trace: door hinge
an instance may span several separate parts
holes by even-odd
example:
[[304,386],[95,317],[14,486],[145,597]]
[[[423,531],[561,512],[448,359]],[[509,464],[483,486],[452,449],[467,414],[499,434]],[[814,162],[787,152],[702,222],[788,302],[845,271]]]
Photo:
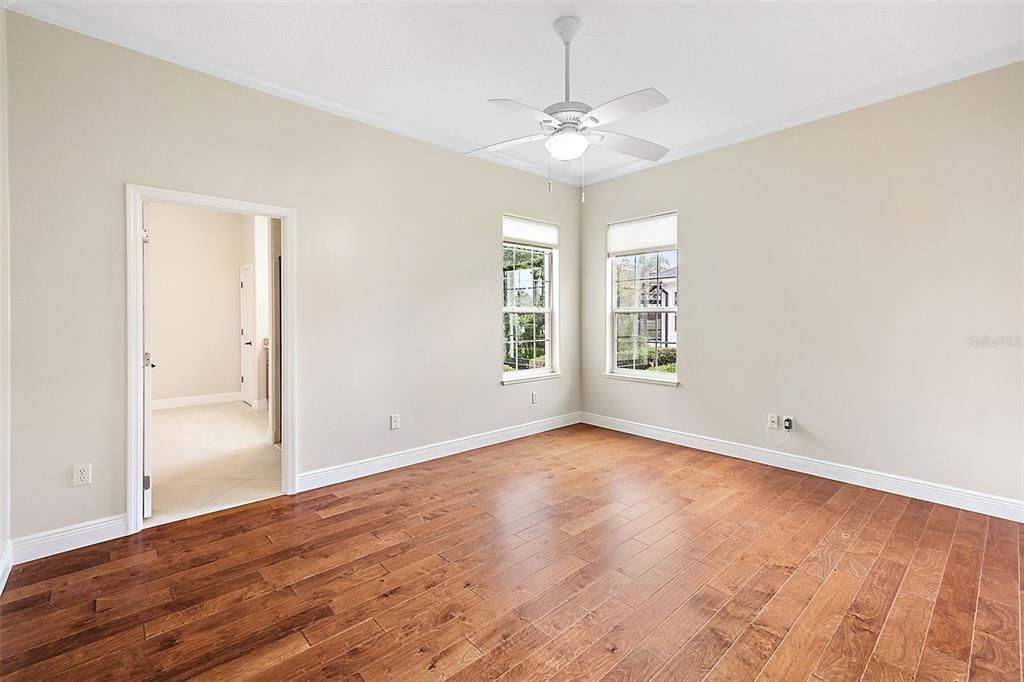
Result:
[[145,491],[150,490],[151,486],[151,477],[148,475],[143,475],[143,490]]
[[151,364],[151,352],[143,352],[143,367],[149,367]]
[[151,235],[147,228],[143,228],[143,236],[142,240],[143,244],[149,244],[151,240]]

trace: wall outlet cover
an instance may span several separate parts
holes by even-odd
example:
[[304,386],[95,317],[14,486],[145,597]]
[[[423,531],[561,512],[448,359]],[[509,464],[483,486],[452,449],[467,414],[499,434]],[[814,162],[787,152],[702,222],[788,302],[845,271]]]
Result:
[[88,485],[92,485],[92,467],[91,463],[75,465],[72,470],[72,486],[75,487]]

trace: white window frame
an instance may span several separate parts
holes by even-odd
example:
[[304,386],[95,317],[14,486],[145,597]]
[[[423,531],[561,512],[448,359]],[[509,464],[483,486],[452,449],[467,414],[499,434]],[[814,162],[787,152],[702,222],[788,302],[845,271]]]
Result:
[[[645,382],[678,387],[678,364],[676,373],[671,374],[649,370],[638,370],[616,367],[616,336],[615,317],[616,313],[675,313],[678,326],[679,257],[677,236],[676,242],[671,244],[653,244],[639,249],[619,250],[613,251],[606,247],[606,367],[605,376],[609,378]],[[677,266],[677,296],[672,305],[616,308],[614,258],[622,256],[655,253],[662,251],[675,251]],[[609,227],[623,223],[671,215],[678,216],[675,211],[610,223],[606,227],[606,241]],[[678,362],[679,348],[677,331],[676,349]]]
[[[561,376],[559,357],[559,257],[557,244],[543,243],[521,238],[505,238],[503,233],[499,255],[498,270],[502,285],[499,289],[502,294],[502,304],[501,326],[502,332],[500,366],[504,367],[504,317],[506,313],[534,313],[547,315],[548,350],[546,356],[547,366],[542,368],[516,370],[508,372],[503,370],[501,382],[505,385],[556,378]],[[547,279],[548,286],[545,307],[529,307],[505,306],[503,294],[503,252],[506,245],[521,246],[549,251]],[[558,227],[546,222],[505,214],[503,218],[512,218],[518,221],[527,221],[539,223],[545,226]]]

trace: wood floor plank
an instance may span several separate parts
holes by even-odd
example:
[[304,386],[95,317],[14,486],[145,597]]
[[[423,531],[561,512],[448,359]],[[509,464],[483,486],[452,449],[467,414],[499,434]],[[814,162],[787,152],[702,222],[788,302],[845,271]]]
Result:
[[832,573],[817,592],[777,649],[765,667],[758,675],[757,680],[803,680],[809,677],[822,652],[838,626],[848,606],[852,601],[860,585],[860,580],[846,573],[837,571]]
[[744,631],[746,627],[772,597],[788,576],[789,569],[768,564],[735,595],[684,645],[671,658],[655,679],[668,680],[701,680],[713,669]]
[[979,598],[969,669],[970,678],[974,680],[1012,680],[1021,678],[1019,628],[1019,616],[1016,608],[985,598]]
[[1021,681],[1024,525],[581,424],[289,497],[283,496],[147,530],[139,534],[16,566],[0,599],[0,677],[13,680],[87,679],[322,680],[689,680],[897,680],[970,679]]
[[654,674],[664,665],[662,661],[648,652],[640,648],[636,648],[625,657],[601,678],[601,682],[645,682],[654,678]]
[[903,564],[887,559],[880,559],[869,572],[816,667],[814,674],[822,680],[855,680],[860,678],[866,666],[892,603],[905,570]]
[[680,646],[691,639],[725,604],[729,600],[730,595],[706,584],[648,635],[639,646],[661,660],[668,661],[678,651]]
[[[755,588],[749,597],[738,601],[742,609],[754,607],[752,616],[774,597],[775,593],[797,566],[793,561],[770,561],[778,554],[792,558],[792,547],[787,540],[800,529],[787,519],[795,512],[803,515],[801,523],[808,524],[807,515],[820,510],[822,518],[831,519],[840,507],[828,509],[822,505],[822,501],[833,502],[835,487],[815,485],[804,488],[795,488],[796,494],[788,500],[799,503],[771,529],[709,582],[709,587],[716,587],[723,598],[721,603],[713,603],[716,611],[723,606],[722,613],[708,613],[708,618],[700,618],[700,611],[690,614],[686,605],[663,622],[641,645],[668,662],[664,674],[668,674],[681,665],[686,665],[695,670],[710,670],[729,647],[752,618],[738,623],[734,615],[728,633],[723,634],[722,625],[711,620],[719,615],[729,618],[733,600],[729,599],[753,570],[760,569],[753,577],[766,576],[771,580],[751,580]],[[698,651],[705,647],[705,667],[696,665],[686,657]],[[711,629],[691,645],[687,641],[706,626]],[[857,498],[844,496],[848,504]],[[828,526],[816,525],[822,533]],[[718,651],[718,656],[710,656],[711,651]],[[803,500],[799,497],[804,493],[808,494]]]
[[654,632],[681,606],[741,553],[745,545],[769,531],[773,523],[784,517],[787,510],[794,505],[799,496],[789,498],[784,494],[771,500],[763,513],[756,515],[724,541],[711,548],[694,564],[682,571],[663,588],[653,595],[627,620],[614,629],[600,641],[593,645],[558,674],[567,678],[588,677],[606,671]]
[[1017,526],[1011,522],[999,519],[989,519],[980,579],[974,635],[969,664],[969,675],[972,680],[999,680],[1021,678],[1021,655],[1019,597],[1020,593],[1019,572],[1015,559],[1019,554]]
[[923,654],[916,676],[922,679],[939,679],[952,674],[966,676],[968,672],[984,544],[987,518],[961,511],[934,608]]
[[589,646],[629,614],[633,611],[629,606],[615,599],[609,599],[596,607],[564,630],[549,637],[548,641],[506,672],[501,679],[509,682],[516,681],[548,679],[577,656],[579,652]]
[[934,602],[906,592],[901,589],[894,601],[864,673],[864,680],[908,679],[912,680],[917,669],[927,633]]
[[370,618],[336,635],[255,674],[252,678],[269,682],[278,682],[283,679],[297,679],[307,676],[315,676],[326,665],[363,643],[371,640],[382,632],[381,628]]
[[[711,680],[752,679],[762,670],[837,562],[856,534],[880,502],[883,496],[875,491],[863,491],[847,510],[834,506],[811,518],[802,530],[769,559],[772,565],[784,569],[788,576],[783,584],[746,628],[708,676]],[[818,543],[812,547],[813,540],[820,537]],[[835,524],[830,528],[829,523],[834,520]]]
[[959,514],[957,510],[937,505],[932,510],[875,647],[864,674],[864,680],[913,680],[924,650],[924,644]]
[[913,499],[906,507],[880,551],[879,556],[867,574],[857,595],[833,636],[832,640],[819,661],[814,674],[822,680],[857,680],[863,675],[913,554],[931,511],[932,505]]
[[882,502],[868,521],[861,529],[856,537],[837,565],[837,569],[861,579],[867,574],[900,517],[910,501],[908,498],[892,495],[886,495]]

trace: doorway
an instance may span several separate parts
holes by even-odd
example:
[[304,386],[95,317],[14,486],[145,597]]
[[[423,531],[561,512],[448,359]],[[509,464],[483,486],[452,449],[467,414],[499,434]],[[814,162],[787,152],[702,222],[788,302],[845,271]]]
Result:
[[128,185],[128,339],[129,355],[128,514],[131,531],[251,502],[282,493],[295,493],[294,415],[291,366],[294,356],[290,295],[293,291],[289,258],[293,251],[295,213],[288,209],[156,188]]

